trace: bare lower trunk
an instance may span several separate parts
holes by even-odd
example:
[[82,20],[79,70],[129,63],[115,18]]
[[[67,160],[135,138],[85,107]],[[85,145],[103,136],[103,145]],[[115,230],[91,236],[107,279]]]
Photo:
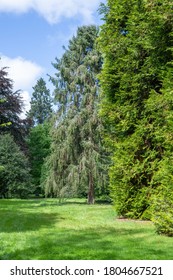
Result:
[[91,173],[90,172],[89,179],[89,184],[88,199],[88,204],[94,204],[94,186],[93,177]]

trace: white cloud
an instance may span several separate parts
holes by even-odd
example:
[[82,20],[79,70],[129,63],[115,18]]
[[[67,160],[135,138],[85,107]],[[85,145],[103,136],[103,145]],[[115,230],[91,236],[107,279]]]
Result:
[[14,58],[10,58],[6,56],[2,55],[1,54],[0,67],[0,68],[4,67],[8,67],[7,71],[8,73],[8,77],[13,80],[14,84],[14,90],[21,90],[21,94],[23,98],[25,109],[27,111],[29,110],[30,104],[30,94],[29,94],[32,90],[32,88],[35,84],[37,80],[41,75],[44,71],[44,69],[40,66],[33,62],[27,60],[20,57]]
[[31,8],[32,8],[33,2],[34,2],[36,1],[28,0],[0,0],[0,11],[7,12],[14,12],[21,13],[25,12]]
[[26,114],[24,114],[30,110],[30,95],[28,91],[22,91],[22,95],[24,103],[24,110],[21,115],[21,117],[23,120],[26,116]]
[[33,87],[33,81],[43,72],[43,68],[35,63],[25,59],[21,57],[14,58],[10,58],[2,55],[1,58],[1,63],[0,63],[2,67],[9,67],[8,71],[9,75],[10,78],[14,81],[14,85],[15,89],[21,89],[21,90],[30,88],[32,84]]
[[50,24],[56,23],[61,20],[62,17],[71,18],[78,16],[82,16],[83,20],[84,23],[89,24],[87,23],[92,23],[94,21],[92,16],[93,12],[94,11],[99,7],[100,1],[101,0],[0,0],[0,12],[8,12],[23,13],[28,11],[32,9],[34,10],[45,18]]

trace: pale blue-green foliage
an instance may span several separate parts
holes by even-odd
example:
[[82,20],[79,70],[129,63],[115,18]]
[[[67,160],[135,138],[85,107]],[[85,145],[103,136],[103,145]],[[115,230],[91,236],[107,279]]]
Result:
[[56,76],[51,78],[55,88],[55,98],[57,102],[58,108],[52,130],[52,140],[51,153],[47,163],[50,168],[49,175],[46,182],[46,189],[48,194],[54,193],[58,197],[65,195],[68,196],[73,194],[80,195],[87,195],[90,191],[92,199],[92,204],[94,199],[94,192],[100,193],[104,189],[107,175],[106,163],[106,154],[102,144],[101,134],[102,124],[98,112],[98,103],[99,99],[97,75],[101,68],[101,54],[96,50],[95,42],[98,35],[98,28],[95,26],[85,26],[78,28],[77,33],[69,42],[69,45],[61,59],[56,61],[53,65],[57,71]]

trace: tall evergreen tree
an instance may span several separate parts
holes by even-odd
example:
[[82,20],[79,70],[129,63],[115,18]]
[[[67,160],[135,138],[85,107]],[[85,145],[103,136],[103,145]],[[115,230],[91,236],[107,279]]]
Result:
[[28,118],[30,118],[33,122],[33,124],[43,124],[45,120],[46,120],[51,117],[52,113],[52,99],[50,94],[50,90],[47,88],[46,83],[43,78],[40,78],[37,82],[35,86],[33,87],[33,91],[30,104],[31,104],[31,108],[29,112],[28,113]]
[[52,135],[53,141],[51,149],[51,155],[48,160],[49,175],[47,179],[47,193],[52,193],[60,197],[67,194],[78,193],[88,194],[88,203],[94,203],[94,196],[96,191],[101,191],[106,185],[107,174],[105,166],[106,154],[102,144],[101,136],[102,124],[98,115],[98,104],[99,96],[97,75],[101,68],[101,57],[95,46],[95,41],[98,35],[98,29],[94,26],[84,26],[77,29],[77,35],[70,40],[68,47],[60,60],[56,59],[56,61],[53,65],[57,71],[56,76],[51,78],[55,88],[55,97],[58,103],[58,110],[55,119],[54,125],[52,129]]
[[105,138],[113,153],[112,160],[113,164],[110,170],[110,175],[112,194],[118,214],[129,217],[146,217],[147,211],[152,204],[154,195],[162,193],[162,197],[167,197],[169,207],[166,207],[164,202],[159,199],[155,199],[158,203],[156,209],[163,208],[168,210],[173,203],[171,196],[163,195],[163,189],[167,194],[172,193],[173,189],[172,184],[172,169],[173,159],[172,155],[173,107],[173,67],[173,24],[172,1],[167,0],[163,1],[155,0],[107,0],[107,6],[104,11],[105,24],[101,27],[100,42],[100,46],[105,58],[102,72],[100,76],[102,92],[102,108],[101,112],[106,128]]

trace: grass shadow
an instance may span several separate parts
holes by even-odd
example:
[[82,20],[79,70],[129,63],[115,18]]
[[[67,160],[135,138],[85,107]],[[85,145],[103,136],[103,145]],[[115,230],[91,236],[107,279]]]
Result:
[[34,231],[38,230],[42,227],[51,227],[59,220],[57,219],[62,219],[58,214],[50,213],[41,213],[27,212],[20,210],[19,209],[16,213],[12,210],[0,210],[1,223],[0,224],[0,233],[8,233],[17,232]]
[[35,207],[41,200],[37,199],[28,200],[26,199],[0,199],[0,211],[4,209],[10,209],[15,208],[16,210],[16,207],[19,209]]
[[[39,242],[37,237],[33,238],[29,248],[23,248],[12,251],[5,256],[0,253],[0,259],[7,259],[11,260],[14,259],[23,260],[21,259],[40,260],[114,260],[137,259],[162,259],[165,254],[164,248],[155,245],[158,244],[151,244],[151,246],[146,246],[146,238],[143,236],[138,236],[140,230],[128,230],[124,228],[120,230],[115,230],[115,228],[110,228],[106,230],[104,229],[97,230],[89,229],[84,231],[80,230],[70,231],[70,229],[55,235],[52,231],[49,236],[43,236]],[[173,248],[173,246],[167,254],[167,259],[169,259]],[[146,229],[145,234],[148,234],[148,242],[150,242],[150,236]],[[111,239],[114,234],[115,239]]]
[[66,206],[71,205],[87,205],[87,202],[82,202],[84,201],[80,202],[74,201],[75,202],[71,201],[63,201],[65,202],[53,201],[52,202],[50,201],[47,202],[46,199],[44,203],[44,201],[38,205],[39,207],[50,206],[64,206],[68,205]]

